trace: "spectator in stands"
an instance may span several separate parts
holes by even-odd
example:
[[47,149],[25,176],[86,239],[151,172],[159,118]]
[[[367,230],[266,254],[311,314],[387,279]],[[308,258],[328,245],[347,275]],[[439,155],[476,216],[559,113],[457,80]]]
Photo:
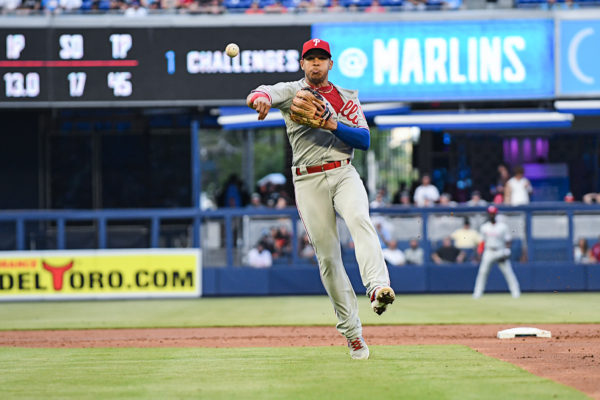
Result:
[[128,5],[124,13],[125,17],[143,17],[147,15],[147,11],[145,7],[142,7],[139,1],[137,0],[132,0]]
[[387,248],[382,249],[384,258],[389,265],[396,266],[401,266],[406,263],[406,259],[404,254],[402,250],[398,249],[396,240],[393,239],[389,241]]
[[594,262],[600,262],[600,237],[598,241],[598,242],[593,245],[590,251],[592,257]]
[[42,9],[44,9],[46,13],[53,13],[59,11],[60,11],[59,1],[57,0],[41,0],[41,5]]
[[414,195],[414,201],[417,206],[422,207],[430,206],[439,200],[440,195],[438,188],[431,183],[431,179],[428,174],[424,174],[421,179],[421,184],[416,189]]
[[246,205],[247,201],[247,194],[245,190],[242,182],[239,178],[237,174],[231,174],[226,182],[224,187],[218,197],[217,201],[218,207],[242,207]]
[[403,9],[406,11],[425,11],[426,9],[426,0],[408,0],[403,3]]
[[500,185],[499,185],[492,188],[491,191],[493,197],[492,202],[494,204],[504,204],[504,186]]
[[497,168],[498,176],[497,175],[496,186],[500,185],[504,187],[510,178],[510,174],[508,169],[506,165],[502,164],[499,164]]
[[221,0],[210,0],[207,5],[202,5],[200,2],[201,6],[199,8],[201,13],[216,15],[221,14],[225,12],[225,8],[222,4]]
[[295,11],[300,12],[310,13],[314,13],[321,12],[321,6],[314,0],[301,0],[299,4],[296,6]]
[[478,190],[474,190],[471,194],[471,198],[467,201],[467,205],[472,207],[481,206],[486,206],[487,202],[483,199],[481,198],[481,194]]
[[275,0],[273,3],[265,7],[264,8],[265,13],[272,14],[278,14],[287,13],[287,8],[282,4],[281,0]]
[[453,241],[455,246],[460,250],[467,252],[474,252],[481,241],[481,237],[479,233],[471,227],[470,222],[468,217],[465,217],[463,223],[463,227],[458,229],[453,232],[450,236]]
[[274,236],[274,244],[275,250],[273,254],[273,258],[279,258],[286,257],[290,256],[292,252],[291,233],[285,225],[280,225],[276,230]]
[[9,13],[21,7],[21,0],[0,0],[0,11],[4,13]]
[[381,247],[384,248],[388,246],[392,239],[392,235],[388,226],[388,221],[382,216],[372,217],[372,220],[380,241]]
[[381,6],[379,0],[372,0],[372,1],[371,5],[367,7],[364,11],[366,13],[385,13],[386,11],[385,7]]
[[563,199],[565,203],[572,203],[576,200],[571,192],[568,192],[564,197]]
[[432,259],[436,264],[453,263],[462,263],[465,258],[465,252],[455,247],[450,236],[443,237],[442,244],[432,255]]
[[277,226],[274,226],[270,227],[269,231],[264,231],[260,240],[263,244],[264,247],[273,255],[275,255],[275,237],[277,233]]
[[584,263],[586,264],[594,262],[594,260],[590,249],[589,249],[587,240],[584,238],[580,238],[577,244],[574,248],[574,261],[577,263]]
[[546,0],[546,2],[540,4],[540,8],[543,10],[561,10],[578,9],[579,5],[575,3],[571,0],[567,0],[563,3],[559,3],[555,0]]
[[381,188],[377,191],[375,199],[370,203],[370,207],[373,208],[381,208],[389,206],[389,203],[387,202],[385,194],[386,192],[384,188]]
[[448,193],[442,193],[440,196],[439,201],[439,205],[442,206],[449,207],[453,207],[457,205],[458,204],[454,201],[452,201],[452,196]]
[[283,209],[288,207],[288,202],[286,197],[284,196],[279,196],[275,204],[275,208],[278,209]]
[[248,14],[264,14],[264,10],[261,9],[258,1],[256,0],[254,1],[253,1],[248,9],[246,9],[245,13]]
[[508,180],[504,189],[504,203],[514,206],[529,204],[530,201],[529,196],[532,191],[532,187],[530,182],[524,175],[524,170],[522,166],[516,166],[514,169],[514,176]]
[[265,248],[263,241],[259,241],[256,246],[251,249],[248,254],[248,263],[251,267],[260,268],[267,268],[272,266],[272,256],[269,250]]
[[172,10],[180,8],[180,1],[178,0],[159,0],[160,2],[160,8],[164,10]]
[[339,2],[339,0],[331,0],[331,2],[329,6],[327,7],[326,11],[332,13],[338,12],[342,12],[346,11],[345,7],[341,6]]
[[264,206],[261,201],[261,197],[258,193],[254,192],[251,196],[250,199],[250,203],[248,206],[248,207],[257,208],[263,208]]
[[[26,12],[26,13],[33,10],[39,10],[41,7],[41,1],[39,0],[12,0],[12,1],[16,2],[20,2],[20,5],[17,6],[19,11],[18,10],[19,13]],[[10,2],[11,0],[5,0],[6,2]]]
[[588,204],[600,203],[600,193],[595,193],[591,192],[584,195],[583,196],[583,203]]
[[59,0],[59,5],[61,9],[68,12],[72,12],[81,8],[82,4],[82,0]]
[[422,265],[424,262],[424,253],[423,249],[419,247],[419,243],[417,239],[414,238],[410,240],[409,246],[411,246],[403,252],[407,263],[407,264],[418,265]]
[[410,193],[407,191],[403,191],[400,195],[400,205],[403,206],[410,206],[412,205],[411,200]]
[[304,259],[308,259],[315,263],[316,265],[315,253],[314,249],[311,243],[307,233],[304,233],[301,238],[299,245],[299,256]]
[[462,5],[462,0],[443,0],[442,3],[442,9],[445,10],[458,10],[462,8],[463,4]]

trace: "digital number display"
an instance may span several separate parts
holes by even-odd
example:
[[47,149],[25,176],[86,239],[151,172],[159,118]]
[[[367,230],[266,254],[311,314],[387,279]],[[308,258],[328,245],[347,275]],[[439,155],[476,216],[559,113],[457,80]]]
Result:
[[[303,75],[299,65],[301,45],[310,37],[310,26],[275,27],[238,27],[216,28],[172,27],[140,28],[0,28],[0,107],[17,107],[21,105],[42,106],[117,106],[121,103],[132,105],[225,104],[240,103],[252,89],[260,84],[300,79]],[[229,42],[237,42],[241,50],[237,58],[229,58],[223,50]]]

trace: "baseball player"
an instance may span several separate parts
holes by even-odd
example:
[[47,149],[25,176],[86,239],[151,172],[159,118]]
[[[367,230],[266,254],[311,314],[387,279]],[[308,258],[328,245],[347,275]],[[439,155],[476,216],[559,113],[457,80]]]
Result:
[[287,133],[293,151],[292,172],[297,208],[317,257],[322,281],[331,300],[338,319],[337,329],[347,339],[351,357],[355,359],[368,359],[369,350],[362,336],[362,329],[356,296],[343,265],[336,221],[336,212],[345,220],[355,244],[355,251],[363,284],[366,288],[374,311],[381,315],[396,297],[390,285],[388,272],[377,234],[370,219],[368,198],[363,184],[357,172],[351,163],[354,149],[367,150],[370,144],[370,132],[355,91],[341,88],[328,81],[328,73],[333,67],[329,43],[320,39],[311,39],[303,44],[300,65],[306,76],[301,80],[260,86],[247,96],[247,105],[257,111],[259,120],[263,120],[272,107],[279,108],[285,120]]
[[520,295],[520,289],[518,281],[513,271],[510,260],[510,256],[511,252],[510,248],[511,238],[508,227],[505,223],[496,220],[498,209],[493,205],[488,207],[487,211],[489,220],[482,225],[480,229],[484,248],[475,284],[473,295],[474,298],[480,298],[483,294],[492,265],[497,262],[500,269],[505,278],[513,298],[518,298]]

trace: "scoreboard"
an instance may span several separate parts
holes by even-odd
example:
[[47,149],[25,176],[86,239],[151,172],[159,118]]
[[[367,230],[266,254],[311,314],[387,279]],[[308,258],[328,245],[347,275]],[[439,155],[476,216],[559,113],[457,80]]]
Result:
[[[147,106],[240,104],[249,92],[259,84],[295,80],[303,76],[299,65],[301,44],[310,37],[310,26],[264,27],[152,27],[66,28],[58,27],[0,28],[0,107],[91,106]],[[225,53],[225,46],[231,42],[239,43],[241,53],[231,60]]]

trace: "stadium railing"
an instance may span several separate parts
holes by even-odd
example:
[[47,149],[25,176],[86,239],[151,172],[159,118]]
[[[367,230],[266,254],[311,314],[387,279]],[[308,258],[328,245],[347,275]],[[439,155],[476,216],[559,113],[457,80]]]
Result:
[[[296,208],[291,207],[284,209],[258,208],[226,208],[215,210],[204,210],[192,208],[162,209],[48,210],[22,210],[0,211],[0,250],[40,250],[181,247],[203,248],[204,267],[234,267],[246,265],[243,255],[272,227],[287,225],[291,234],[292,251],[290,255],[275,261],[274,266],[304,265],[314,261],[301,258],[299,254],[299,239],[304,232]],[[600,237],[600,206],[569,203],[544,202],[518,207],[499,206],[500,214],[504,216],[513,236],[513,261],[527,263],[573,263],[573,246],[580,237],[586,238],[590,246]],[[417,238],[424,249],[426,264],[442,238],[461,226],[465,217],[469,217],[475,230],[485,219],[485,207],[459,206],[453,207],[394,207],[371,209],[372,217],[384,223],[404,250],[411,238]],[[350,236],[341,219],[338,226],[344,259],[350,262],[354,260]]]

